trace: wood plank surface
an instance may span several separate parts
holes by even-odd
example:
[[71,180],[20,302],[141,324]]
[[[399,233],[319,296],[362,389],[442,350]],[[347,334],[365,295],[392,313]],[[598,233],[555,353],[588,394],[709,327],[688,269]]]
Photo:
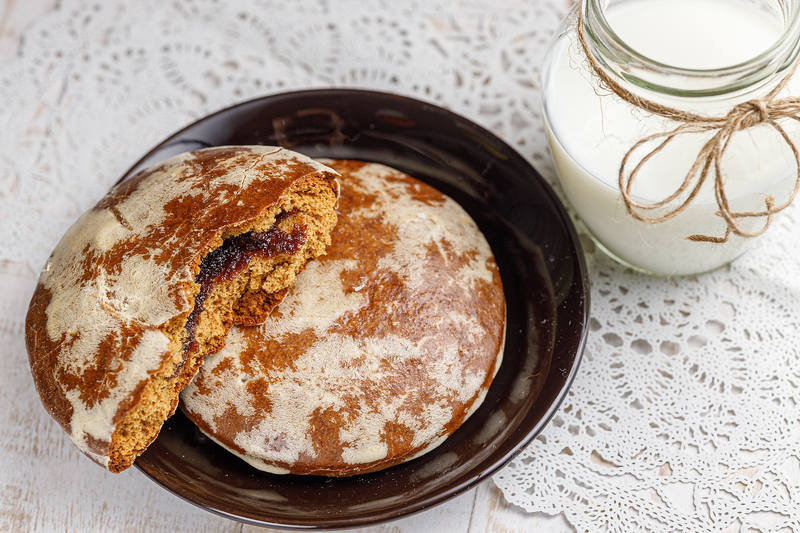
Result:
[[[141,532],[218,532],[243,533],[269,530],[244,525],[210,514],[187,503],[161,489],[134,468],[117,476],[103,471],[80,454],[61,429],[46,413],[40,403],[29,372],[21,324],[0,324],[0,354],[3,364],[0,374],[0,469],[0,531]],[[489,480],[444,504],[408,518],[360,530],[365,533],[444,532],[486,532],[503,533],[535,531],[568,532],[572,530],[562,517],[527,514],[505,502],[500,492]],[[15,57],[20,44],[20,36],[37,18],[58,7],[57,0],[0,0],[0,68]],[[22,295],[31,295],[37,276],[23,265],[0,264],[0,276],[10,277]],[[28,300],[21,296],[2,302],[24,316]]]

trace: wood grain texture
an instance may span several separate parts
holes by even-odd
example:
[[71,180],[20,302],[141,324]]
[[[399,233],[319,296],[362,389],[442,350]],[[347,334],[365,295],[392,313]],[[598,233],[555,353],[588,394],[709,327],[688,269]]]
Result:
[[[73,446],[68,437],[42,407],[30,376],[21,321],[0,326],[0,357],[4,363],[0,379],[0,427],[4,437],[0,442],[0,531],[135,531],[164,532],[255,532],[261,529],[235,523],[200,510],[161,489],[133,468],[115,476],[96,466]],[[529,515],[507,504],[498,489],[488,481],[456,498],[422,513],[397,521],[360,530],[364,533],[399,533],[423,531],[454,533],[546,531],[563,532],[572,531],[560,517]],[[35,275],[21,265],[5,264],[0,267],[0,284],[17,288],[2,301],[4,310],[24,317],[28,297],[35,285]]]
[[[252,533],[271,530],[247,526],[207,513],[166,492],[133,468],[115,476],[96,466],[73,446],[68,437],[44,410],[35,391],[28,365],[23,336],[22,322],[37,276],[25,266],[0,261],[0,285],[15,288],[0,299],[2,316],[20,316],[18,321],[0,321],[0,406],[0,489],[0,531],[141,532],[195,532]],[[529,515],[505,502],[499,490],[488,480],[481,485],[446,503],[416,515],[389,523],[359,530],[363,533],[407,533],[424,531],[463,533],[493,532],[506,533],[530,531],[564,533],[573,531],[561,516]],[[0,66],[13,60],[21,43],[21,33],[45,13],[57,8],[57,0],[0,0]]]
[[476,494],[469,532],[474,533],[488,532],[493,533],[541,532],[562,533],[575,533],[575,529],[571,526],[561,514],[553,516],[542,513],[527,513],[521,509],[508,503],[504,498],[501,491],[490,481],[480,485],[476,490]]
[[[185,531],[189,532],[238,531],[239,525],[197,509],[164,491],[133,469],[118,475],[111,474],[96,466],[73,446],[68,437],[44,410],[35,391],[28,366],[21,321],[15,324],[4,324],[0,331],[0,358],[3,362],[0,378],[0,431],[4,437],[0,441],[0,531]],[[35,275],[13,265],[5,265],[1,274],[3,284],[17,287],[2,303],[10,311],[24,317],[27,295],[31,294],[35,281]]]

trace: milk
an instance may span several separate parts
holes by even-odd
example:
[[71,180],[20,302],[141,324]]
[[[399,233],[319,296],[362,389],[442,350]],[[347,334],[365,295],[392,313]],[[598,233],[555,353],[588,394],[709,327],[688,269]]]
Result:
[[[698,243],[684,238],[697,233],[723,236],[726,223],[713,213],[717,210],[711,178],[692,204],[675,218],[658,224],[644,224],[627,214],[618,189],[618,174],[621,161],[634,142],[646,135],[674,128],[676,124],[636,109],[614,96],[597,92],[575,39],[572,31],[555,43],[545,68],[544,77],[546,132],[561,186],[578,214],[598,242],[614,256],[640,269],[663,275],[679,275],[706,271],[731,261],[752,241],[734,235],[726,244]],[[762,11],[751,3],[733,0],[629,0],[609,5],[605,15],[611,27],[631,48],[663,64],[692,69],[711,69],[735,65],[759,55],[775,43],[784,31],[784,22],[774,13]],[[723,161],[727,193],[733,210],[763,210],[765,190],[781,203],[790,192],[796,172],[791,152],[770,127],[760,126],[736,134]],[[652,202],[666,197],[678,187],[708,135],[683,135],[644,167],[632,191],[635,198]],[[724,115],[734,104],[764,93],[710,98],[674,98],[633,88],[640,95],[676,107],[710,115]],[[763,219],[743,220],[743,226],[752,230],[759,228]],[[784,124],[797,140],[795,124]],[[800,94],[794,79],[790,91]]]

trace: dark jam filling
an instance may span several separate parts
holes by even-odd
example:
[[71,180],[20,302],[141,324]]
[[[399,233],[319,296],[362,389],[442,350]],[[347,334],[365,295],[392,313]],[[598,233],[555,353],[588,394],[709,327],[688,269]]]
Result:
[[195,351],[198,347],[194,337],[197,321],[204,308],[204,303],[215,284],[232,278],[247,267],[252,257],[256,256],[267,258],[282,254],[294,254],[302,247],[306,240],[305,227],[296,223],[289,234],[276,226],[287,215],[283,214],[276,218],[276,224],[268,230],[261,232],[248,232],[225,239],[220,247],[210,252],[202,261],[195,282],[201,286],[195,298],[195,307],[187,319],[186,328],[188,335],[186,345],[186,352]]

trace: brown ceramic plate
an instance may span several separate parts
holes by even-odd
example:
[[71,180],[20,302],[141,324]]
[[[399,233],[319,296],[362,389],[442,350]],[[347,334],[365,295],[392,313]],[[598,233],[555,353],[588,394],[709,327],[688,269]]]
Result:
[[470,419],[441,446],[419,459],[375,473],[347,478],[331,478],[273,475],[256,470],[206,438],[179,412],[166,422],[158,438],[136,462],[138,468],[162,487],[192,503],[223,516],[258,525],[293,528],[354,527],[397,518],[439,504],[487,478],[517,454],[546,424],[563,398],[573,378],[584,346],[588,311],[588,281],[582,251],[573,225],[550,187],[520,155],[490,132],[455,114],[431,104],[391,94],[354,90],[326,89],[279,94],[249,101],[207,116],[166,139],[132,167],[122,180],[141,168],[181,152],[215,145],[246,144],[280,145],[317,157],[357,159],[384,163],[427,182],[457,200],[474,218],[492,247],[501,272],[507,303],[507,333],[504,360],[483,404]]

